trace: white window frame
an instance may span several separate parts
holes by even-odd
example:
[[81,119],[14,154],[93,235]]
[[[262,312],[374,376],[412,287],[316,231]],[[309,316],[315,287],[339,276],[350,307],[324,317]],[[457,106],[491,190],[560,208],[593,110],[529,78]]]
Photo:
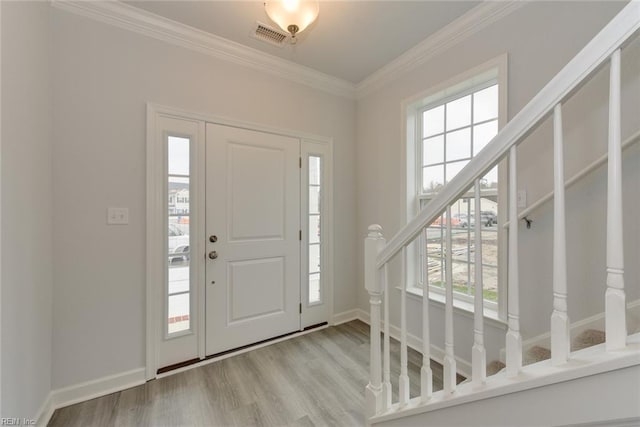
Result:
[[[331,322],[333,314],[333,241],[332,237],[333,231],[333,140],[314,140],[304,137],[301,142],[301,168],[302,172],[301,187],[301,200],[302,206],[301,213],[302,243],[301,258],[301,283],[306,284],[301,291],[302,314],[301,319],[301,329],[327,322]],[[321,176],[320,186],[322,190],[320,212],[321,223],[320,246],[320,275],[321,301],[309,303],[309,222],[309,177],[308,162],[310,157],[319,157],[321,161]]]
[[[507,122],[507,54],[504,54],[439,84],[432,88],[402,103],[402,116],[405,121],[402,127],[403,135],[403,165],[405,169],[404,193],[407,201],[403,214],[404,221],[408,222],[419,212],[421,200],[425,198],[421,193],[422,184],[420,171],[422,166],[421,149],[418,149],[418,142],[422,141],[419,132],[421,128],[421,114],[425,109],[468,94],[481,88],[483,84],[497,83],[499,87],[498,127],[499,131]],[[484,316],[501,321],[506,321],[507,233],[500,225],[498,231],[498,303],[485,301]],[[421,270],[418,245],[414,243],[408,247],[408,292],[422,296]],[[506,221],[507,174],[507,163],[505,159],[498,164],[498,196],[500,200],[498,207],[498,225],[502,224]],[[459,309],[473,313],[473,297],[455,293],[454,298],[454,306]],[[429,290],[429,296],[432,301],[444,303],[444,290],[431,286]]]
[[204,170],[202,160],[204,156],[204,122],[184,115],[175,114],[147,103],[147,256],[146,313],[147,325],[146,348],[146,380],[156,378],[158,368],[166,366],[166,361],[162,360],[189,353],[191,357],[203,357],[204,348],[200,344],[204,320],[202,303],[204,292],[204,265],[195,254],[202,253],[201,242],[196,239],[190,239],[190,329],[169,334],[165,327],[167,318],[168,262],[167,232],[168,228],[168,180],[168,149],[167,140],[168,136],[184,137],[190,139],[190,236],[204,235],[202,216],[204,195],[203,176]]

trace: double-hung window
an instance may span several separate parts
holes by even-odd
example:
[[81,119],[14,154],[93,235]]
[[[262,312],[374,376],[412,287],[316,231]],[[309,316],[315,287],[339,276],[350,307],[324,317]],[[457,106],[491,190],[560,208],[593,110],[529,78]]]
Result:
[[[409,145],[415,156],[414,170],[415,186],[414,213],[421,209],[493,139],[504,119],[500,114],[506,110],[500,101],[505,99],[498,68],[491,72],[485,72],[451,85],[422,100],[412,111],[413,119],[408,121],[415,129],[407,134],[413,136],[413,143]],[[447,268],[452,270],[454,296],[459,306],[472,310],[473,296],[475,292],[475,223],[476,217],[473,187],[451,205],[452,247],[447,249],[446,229],[447,219],[444,214],[433,222],[422,237],[415,251],[418,260],[415,264],[418,287],[428,286],[430,294],[435,299],[444,294]],[[501,179],[503,165],[498,164],[480,180],[481,206],[481,235],[483,279],[483,293],[486,307],[494,311],[498,317],[500,298],[500,279],[504,272],[501,240],[505,237],[500,225],[504,216]],[[452,266],[446,266],[446,255],[449,250],[452,255]]]

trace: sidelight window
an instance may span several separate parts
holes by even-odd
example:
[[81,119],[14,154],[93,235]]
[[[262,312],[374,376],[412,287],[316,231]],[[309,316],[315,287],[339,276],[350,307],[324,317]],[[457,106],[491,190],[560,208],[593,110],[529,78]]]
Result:
[[191,280],[190,267],[191,259],[190,230],[191,226],[190,215],[191,211],[190,202],[190,160],[191,142],[189,138],[177,136],[167,136],[167,204],[168,208],[167,223],[167,295],[166,306],[167,334],[172,334],[190,330],[191,326],[190,310],[191,294]]
[[309,281],[308,304],[310,305],[322,302],[321,287],[322,262],[321,249],[323,243],[321,237],[322,236],[321,229],[322,224],[321,219],[322,189],[321,184],[322,158],[318,156],[308,156],[308,169],[309,173],[308,186],[309,205],[308,216],[308,227],[309,237],[308,244],[309,262],[308,267]]

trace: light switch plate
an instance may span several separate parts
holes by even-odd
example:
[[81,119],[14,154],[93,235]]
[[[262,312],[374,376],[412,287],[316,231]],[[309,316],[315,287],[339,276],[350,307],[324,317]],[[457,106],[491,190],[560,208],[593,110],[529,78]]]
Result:
[[107,225],[127,225],[129,222],[129,208],[123,208],[109,207],[107,211]]
[[520,208],[526,208],[527,206],[527,194],[526,190],[518,190],[517,195],[517,207]]

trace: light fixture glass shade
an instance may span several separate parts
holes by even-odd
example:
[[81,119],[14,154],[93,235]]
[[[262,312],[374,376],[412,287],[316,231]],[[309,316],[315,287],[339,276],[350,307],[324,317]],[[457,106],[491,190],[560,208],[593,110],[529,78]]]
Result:
[[319,13],[319,4],[318,0],[270,0],[265,2],[265,9],[268,16],[272,20],[282,29],[291,33],[294,38],[296,34],[302,31],[310,25],[317,17]]

